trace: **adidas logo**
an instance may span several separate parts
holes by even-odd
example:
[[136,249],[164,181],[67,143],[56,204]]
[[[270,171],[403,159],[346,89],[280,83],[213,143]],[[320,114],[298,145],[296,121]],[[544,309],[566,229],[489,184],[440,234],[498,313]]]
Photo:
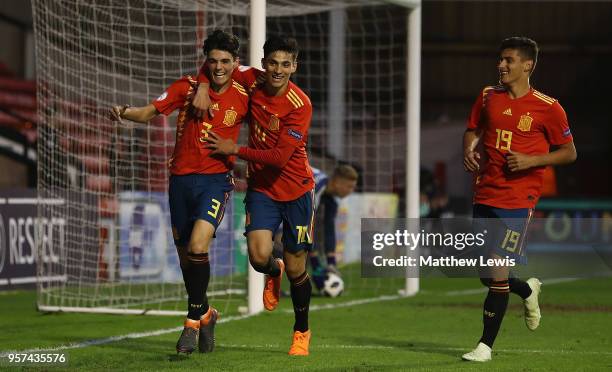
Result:
[[503,112],[504,115],[512,116],[511,108],[508,108],[504,111]]

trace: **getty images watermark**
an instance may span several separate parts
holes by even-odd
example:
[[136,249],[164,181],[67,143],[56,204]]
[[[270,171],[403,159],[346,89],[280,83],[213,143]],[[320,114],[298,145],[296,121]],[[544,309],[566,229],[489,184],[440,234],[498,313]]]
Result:
[[481,276],[489,270],[504,267],[520,275],[537,275],[541,277],[581,277],[612,274],[612,219],[558,217],[531,219],[478,219],[466,218],[424,219],[362,219],[361,242],[361,265],[363,277],[416,277],[431,276],[474,277]]
[[[480,249],[485,248],[487,229],[477,233],[453,233],[427,232],[423,229],[415,234],[405,229],[397,230],[393,233],[374,233],[372,237],[372,250],[380,251],[387,247],[404,248],[414,252],[418,247],[425,248],[442,247],[446,249],[454,249],[460,252],[466,249]],[[381,254],[373,257],[372,264],[377,267],[411,267],[420,266],[443,267],[467,267],[490,266],[516,266],[516,259],[506,256],[502,258],[488,258],[484,256],[469,258],[458,258],[453,255],[436,257],[430,255],[426,256],[402,255],[396,258],[387,258]]]

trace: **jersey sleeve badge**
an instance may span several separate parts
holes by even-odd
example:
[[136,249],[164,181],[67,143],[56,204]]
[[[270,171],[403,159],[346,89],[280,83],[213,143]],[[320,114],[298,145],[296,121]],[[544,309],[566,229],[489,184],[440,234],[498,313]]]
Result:
[[165,99],[168,95],[167,91],[165,91],[155,100],[157,101],[161,101]]
[[298,140],[302,140],[303,137],[302,134],[292,129],[288,129],[288,134]]

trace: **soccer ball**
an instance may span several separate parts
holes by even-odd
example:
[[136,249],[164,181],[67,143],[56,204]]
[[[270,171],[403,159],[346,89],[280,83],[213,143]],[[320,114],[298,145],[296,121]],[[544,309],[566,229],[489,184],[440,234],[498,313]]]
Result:
[[344,289],[344,283],[341,277],[334,273],[328,271],[323,285],[322,292],[325,296],[333,297],[337,297],[341,295]]

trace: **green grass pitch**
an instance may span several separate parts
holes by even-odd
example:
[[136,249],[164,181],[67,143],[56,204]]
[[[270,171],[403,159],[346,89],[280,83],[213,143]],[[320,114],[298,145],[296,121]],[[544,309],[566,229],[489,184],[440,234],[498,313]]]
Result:
[[[521,303],[516,295],[511,295],[510,305],[494,348],[493,361],[483,364],[461,362],[460,356],[474,347],[481,333],[481,308],[484,294],[477,279],[452,279],[438,278],[421,280],[421,292],[415,297],[354,304],[327,309],[324,305],[338,305],[360,300],[350,292],[336,299],[313,298],[310,324],[313,335],[309,357],[289,357],[287,353],[290,343],[293,318],[290,299],[283,298],[277,311],[243,319],[227,321],[218,325],[216,330],[217,346],[213,353],[177,357],[174,347],[179,331],[150,336],[109,341],[110,337],[175,328],[181,325],[182,318],[173,317],[79,314],[40,314],[35,309],[35,293],[30,291],[0,293],[0,352],[78,344],[77,348],[53,351],[66,353],[69,361],[64,365],[47,366],[30,364],[27,368],[57,370],[136,370],[140,371],[167,370],[245,371],[296,370],[321,371],[438,370],[577,371],[612,370],[612,279],[587,279],[544,284],[541,302],[543,317],[540,328],[533,333],[524,326]],[[4,357],[0,364],[0,370],[10,365]],[[91,340],[104,342],[83,345]]]

